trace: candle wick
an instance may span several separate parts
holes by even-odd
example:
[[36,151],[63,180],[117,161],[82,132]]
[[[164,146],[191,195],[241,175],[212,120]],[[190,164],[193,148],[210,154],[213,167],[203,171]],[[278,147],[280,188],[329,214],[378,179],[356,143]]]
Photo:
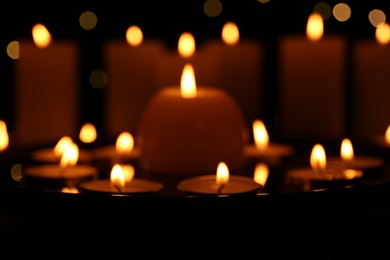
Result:
[[217,190],[218,194],[221,194],[222,190],[225,186],[225,184],[221,184],[218,188],[218,192]]
[[116,192],[121,193],[122,190],[121,189],[120,185],[113,184],[113,187],[118,191]]

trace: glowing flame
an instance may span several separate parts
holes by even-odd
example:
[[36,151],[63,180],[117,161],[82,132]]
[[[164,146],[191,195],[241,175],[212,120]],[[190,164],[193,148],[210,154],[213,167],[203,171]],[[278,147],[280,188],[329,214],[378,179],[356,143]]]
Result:
[[121,165],[123,171],[125,182],[128,183],[132,181],[134,177],[135,173],[135,170],[133,166],[129,164],[125,164],[127,165]]
[[121,153],[125,153],[130,152],[133,150],[134,144],[134,139],[132,135],[128,132],[122,132],[118,137],[116,143],[116,150]]
[[323,35],[324,31],[323,19],[320,13],[313,13],[309,16],[306,30],[306,34],[309,40],[314,41],[312,42],[317,41],[321,39]]
[[254,181],[258,183],[264,187],[269,175],[269,169],[267,165],[268,164],[262,163],[257,163],[255,167],[254,177]]
[[66,193],[75,193],[73,194],[79,193],[78,189],[75,187],[63,187],[61,190],[61,192]]
[[351,142],[348,138],[344,138],[342,142],[340,152],[341,156],[344,161],[349,161],[353,160],[354,156],[354,152],[353,147]]
[[0,151],[3,151],[8,148],[9,142],[9,137],[7,129],[7,127],[6,123],[2,120],[0,120]]
[[385,136],[385,140],[388,145],[390,145],[390,125],[389,125],[386,131]]
[[227,166],[224,162],[220,162],[218,165],[217,169],[216,178],[216,182],[218,186],[226,185],[228,183],[229,179],[229,171]]
[[120,191],[125,185],[125,175],[123,169],[120,164],[115,164],[112,168],[110,176],[110,179],[111,185]]
[[54,148],[54,154],[60,156],[62,155],[66,148],[70,146],[73,142],[71,138],[68,136],[64,136],[58,141]]
[[181,86],[180,84],[181,90],[181,96],[184,98],[193,98],[197,96],[196,80],[195,79],[194,70],[191,64],[186,64],[184,67],[181,78]]
[[222,33],[222,38],[225,43],[229,45],[234,45],[238,43],[240,38],[240,36],[238,28],[236,24],[232,22],[228,22],[223,26]]
[[60,164],[61,167],[72,166],[76,165],[79,155],[79,151],[78,147],[74,142],[67,147],[66,148],[61,157]]
[[80,131],[79,137],[82,142],[87,143],[91,143],[95,141],[97,137],[97,134],[96,129],[94,125],[90,123],[85,123],[82,127]]
[[253,121],[253,131],[255,144],[258,150],[259,149],[260,151],[264,151],[268,145],[269,143],[269,137],[266,128],[264,124],[261,120],[257,119]]
[[390,25],[387,23],[382,23],[376,27],[375,34],[376,39],[379,44],[381,45],[385,45],[389,43],[390,41]]
[[313,170],[317,172],[323,172],[326,168],[326,156],[325,151],[322,145],[318,144],[315,144],[313,148],[311,153],[310,160],[310,164]]
[[47,29],[43,24],[37,24],[33,26],[32,33],[33,40],[36,46],[40,48],[45,48],[51,44],[52,38],[49,31]]
[[142,43],[143,39],[143,34],[141,30],[138,26],[133,25],[128,28],[126,32],[126,39],[129,45],[130,44],[132,46],[138,46]]
[[188,32],[184,32],[180,37],[178,43],[178,51],[180,55],[184,58],[188,58],[192,56],[195,52],[195,40],[192,34]]

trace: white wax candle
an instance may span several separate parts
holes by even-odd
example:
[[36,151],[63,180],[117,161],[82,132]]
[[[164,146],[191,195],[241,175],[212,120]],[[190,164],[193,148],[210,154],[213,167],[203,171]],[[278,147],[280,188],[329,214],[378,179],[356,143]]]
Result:
[[131,132],[135,132],[142,112],[147,101],[156,91],[158,84],[156,81],[156,67],[159,61],[163,59],[163,43],[156,40],[145,40],[140,46],[131,46],[124,40],[110,40],[104,46],[104,54],[106,70],[108,77],[108,85],[106,93],[106,110],[107,132],[108,136],[112,138],[122,131],[127,130]]
[[238,166],[241,159],[243,146],[247,141],[247,132],[242,114],[235,100],[224,91],[209,87],[199,87],[197,96],[193,98],[182,98],[179,85],[175,87],[167,87],[159,91],[149,102],[144,112],[138,128],[138,141],[141,151],[140,162],[144,169],[152,171],[170,174],[181,174],[185,175],[211,172],[215,171],[215,167],[220,161],[224,161],[233,168]]
[[108,193],[109,194],[136,194],[151,193],[160,191],[164,186],[163,184],[159,182],[141,179],[134,179],[127,183],[122,187],[120,191],[114,187],[111,183],[110,179],[99,179],[101,180],[96,180],[84,182],[80,185],[81,191],[86,192]]
[[46,48],[38,48],[32,40],[20,40],[20,58],[15,61],[15,68],[16,98],[15,102],[16,108],[15,113],[14,143],[20,145],[37,145],[53,143],[61,137],[65,135],[77,135],[78,111],[78,76],[79,72],[78,53],[79,49],[75,42],[69,41],[55,41]]

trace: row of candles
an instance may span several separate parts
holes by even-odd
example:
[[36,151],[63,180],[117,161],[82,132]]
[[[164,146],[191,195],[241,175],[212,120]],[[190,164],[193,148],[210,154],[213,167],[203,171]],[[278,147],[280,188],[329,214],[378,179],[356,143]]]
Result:
[[[139,150],[134,149],[134,140],[127,135],[129,151],[134,156],[135,151],[139,153],[136,157],[145,171],[150,171],[156,174],[177,175],[191,178],[184,180],[178,184],[178,189],[187,192],[214,194],[230,194],[257,191],[264,187],[268,173],[263,166],[262,174],[256,173],[252,179],[242,176],[229,176],[229,167],[236,168],[240,165],[242,156],[247,157],[251,156],[272,159],[290,155],[294,152],[291,147],[280,144],[270,144],[268,136],[263,123],[257,119],[253,124],[255,147],[248,145],[248,132],[241,107],[230,94],[221,89],[206,86],[198,87],[195,80],[194,69],[191,63],[187,60],[183,70],[180,87],[175,86],[159,89],[147,103],[137,126]],[[114,163],[109,180],[96,180],[99,171],[92,166],[76,165],[78,160],[79,152],[74,143],[70,142],[66,149],[60,152],[61,159],[59,165],[53,164],[43,166],[32,166],[26,169],[23,174],[27,178],[37,178],[67,180],[76,180],[77,187],[84,190],[114,193],[130,193],[157,192],[163,188],[163,184],[154,181],[134,179],[134,168],[130,165],[123,166],[119,163]],[[320,145],[316,145],[313,149],[311,161],[312,169],[306,170],[292,171],[289,177],[296,179],[340,179],[359,178],[363,175],[354,162],[360,161],[371,162],[371,158],[351,159],[351,152],[341,168],[339,164],[331,171],[325,170],[326,166],[325,154]],[[189,50],[188,59],[194,51],[194,41],[187,42],[184,36],[184,53]],[[21,85],[31,89],[31,81],[20,80]],[[234,24],[229,24],[228,31],[238,32]],[[37,73],[26,65],[25,74]],[[217,165],[217,175],[201,175],[214,171]],[[114,154],[121,153],[120,148],[116,146]],[[383,163],[375,159],[372,164],[376,165]],[[34,153],[35,158],[39,158],[39,154]],[[127,121],[121,116],[120,121]],[[49,153],[56,153],[55,149]],[[253,88],[259,88],[257,84]],[[39,73],[35,77],[40,77]]]

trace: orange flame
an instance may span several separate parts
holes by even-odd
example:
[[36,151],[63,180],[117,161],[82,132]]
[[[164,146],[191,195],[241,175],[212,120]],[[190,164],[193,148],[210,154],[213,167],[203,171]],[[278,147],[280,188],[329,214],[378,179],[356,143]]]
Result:
[[133,166],[129,164],[125,164],[127,165],[121,165],[123,171],[125,182],[126,183],[128,183],[132,181],[134,177],[135,173],[135,170]]
[[76,164],[78,160],[79,152],[77,145],[74,143],[72,143],[65,149],[61,157],[60,164],[61,168],[62,167],[72,166]]
[[322,38],[324,31],[323,19],[321,14],[317,13],[313,13],[309,16],[306,30],[306,34],[309,40],[314,41],[312,42],[318,41]]
[[192,34],[188,32],[184,32],[180,37],[178,43],[178,51],[180,55],[184,58],[188,58],[192,56],[195,52],[195,40]]
[[232,22],[228,22],[223,26],[222,33],[222,38],[224,42],[228,45],[234,45],[238,43],[240,38],[240,34],[238,28],[236,24]]
[[118,137],[116,143],[116,150],[121,153],[131,152],[133,150],[134,144],[134,139],[132,135],[128,132],[122,132]]
[[382,23],[376,27],[375,33],[376,41],[381,45],[385,45],[389,43],[390,41],[390,25],[387,23]]
[[341,156],[344,161],[349,161],[353,160],[354,156],[354,152],[353,147],[351,142],[348,138],[344,138],[342,142],[340,152]]
[[181,96],[184,98],[193,98],[197,96],[197,91],[195,78],[193,66],[190,64],[186,64],[184,67],[181,78],[181,86],[180,84],[181,90]]
[[125,186],[125,175],[123,169],[119,164],[115,164],[112,168],[110,176],[110,179],[111,185],[120,190]]
[[269,137],[266,128],[264,124],[260,119],[256,119],[253,123],[253,131],[255,144],[257,148],[261,151],[264,151],[268,145],[269,143]]
[[6,123],[2,120],[0,120],[0,151],[3,151],[8,148],[9,144],[9,137],[7,129],[7,127]]
[[40,48],[45,48],[49,46],[52,40],[51,34],[43,24],[38,23],[33,26],[32,33],[33,40],[36,46]]
[[313,170],[317,172],[323,172],[326,168],[326,156],[325,151],[322,145],[318,144],[315,144],[313,148],[311,153],[310,160],[310,164]]
[[229,179],[229,171],[227,165],[225,164],[227,163],[221,162],[218,164],[216,176],[216,181],[217,185],[222,186],[220,185],[225,185],[228,183]]
[[128,28],[126,32],[126,39],[129,45],[134,46],[138,46],[142,43],[143,39],[143,34],[141,30],[138,26],[133,25]]
[[54,154],[60,156],[61,156],[68,146],[69,147],[73,142],[70,136],[64,136],[58,141],[54,148]]
[[390,125],[389,125],[386,131],[385,136],[385,140],[388,145],[390,145]]
[[255,167],[254,177],[254,181],[258,183],[264,187],[269,175],[269,169],[267,165],[268,164],[262,163],[257,163]]
[[95,141],[97,137],[97,134],[95,126],[91,123],[85,123],[82,127],[80,131],[79,137],[82,142],[87,143],[91,143]]

